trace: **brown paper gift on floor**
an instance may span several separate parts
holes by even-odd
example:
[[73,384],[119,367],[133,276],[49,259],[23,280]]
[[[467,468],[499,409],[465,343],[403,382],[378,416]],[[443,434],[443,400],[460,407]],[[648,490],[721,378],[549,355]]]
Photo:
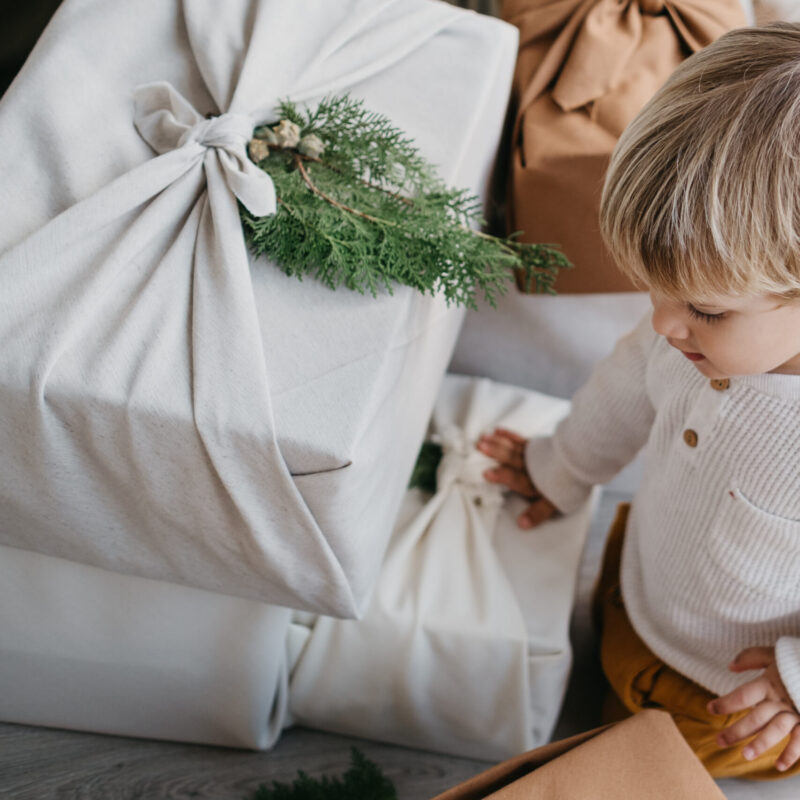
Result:
[[437,796],[434,800],[575,800],[627,800],[724,800],[724,796],[683,738],[669,715],[663,711],[645,710],[620,723],[591,731],[535,749],[500,764]]
[[747,24],[739,0],[504,0],[503,17],[520,29],[520,47],[514,82],[517,113],[512,143],[508,220],[510,231],[523,231],[522,241],[558,243],[577,268],[560,274],[556,287],[559,292],[626,292],[633,288],[615,267],[602,242],[597,221],[602,184],[609,157],[621,132],[684,58],[733,28]]

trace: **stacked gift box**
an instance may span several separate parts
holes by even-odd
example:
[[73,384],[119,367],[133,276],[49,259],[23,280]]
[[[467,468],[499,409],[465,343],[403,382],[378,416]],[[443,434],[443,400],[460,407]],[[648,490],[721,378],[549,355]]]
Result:
[[[0,593],[0,682],[15,689],[0,698],[2,720],[112,733],[260,748],[272,745],[291,716],[292,680],[297,688],[297,717],[333,729],[350,726],[347,709],[316,719],[309,706],[324,706],[326,670],[313,668],[314,621],[363,616],[388,582],[384,558],[460,327],[463,311],[403,287],[371,297],[290,278],[246,249],[236,204],[268,214],[269,187],[243,155],[250,129],[270,118],[281,98],[308,104],[345,91],[402,127],[447,184],[466,188],[484,198],[503,122],[516,53],[517,31],[507,24],[427,0],[324,4],[238,3],[221,15],[214,2],[106,4],[73,0],[60,8],[0,105],[0,133],[6,145],[0,188],[7,212],[0,244],[4,277],[0,390],[6,411],[0,431]],[[524,616],[529,610],[507,585],[513,629],[515,684],[522,708],[497,726],[512,730],[495,749],[501,755],[549,736],[570,667],[567,628],[575,568],[588,518],[584,512],[570,541],[561,607],[535,649]],[[480,432],[532,398],[501,387],[494,412],[487,397],[460,448],[462,459]],[[400,719],[381,733],[366,717],[361,732],[410,743],[424,732]],[[480,724],[466,741],[441,739],[440,750],[478,752]],[[455,471],[446,488],[469,500],[476,490]],[[566,405],[545,403],[538,425],[553,425]],[[465,405],[447,394],[453,430]],[[531,695],[531,664],[538,664],[545,683]],[[496,520],[492,517],[480,545],[490,548]],[[470,398],[471,383],[457,389]]]

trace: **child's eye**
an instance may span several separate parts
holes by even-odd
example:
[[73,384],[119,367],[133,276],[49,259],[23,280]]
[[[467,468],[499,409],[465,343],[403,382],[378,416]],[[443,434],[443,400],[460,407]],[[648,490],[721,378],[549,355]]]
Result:
[[699,310],[690,303],[687,306],[690,315],[695,318],[707,323],[715,323],[720,321],[725,318],[725,312],[714,314],[710,314]]

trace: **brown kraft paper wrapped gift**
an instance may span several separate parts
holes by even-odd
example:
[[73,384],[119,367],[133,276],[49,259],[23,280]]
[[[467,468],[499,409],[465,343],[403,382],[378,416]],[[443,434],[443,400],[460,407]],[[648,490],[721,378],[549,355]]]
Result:
[[645,710],[617,724],[597,729],[535,749],[500,764],[437,796],[434,800],[573,800],[698,800],[724,800],[724,796],[683,738],[667,712],[656,710]]
[[556,288],[561,293],[632,291],[632,285],[616,268],[600,237],[598,222],[599,201],[607,162],[621,132],[681,62],[728,30],[747,24],[739,0],[504,0],[503,17],[520,29],[519,55],[514,80],[516,114],[512,139],[508,220],[510,231],[523,231],[522,241],[558,243],[577,268],[560,273]]

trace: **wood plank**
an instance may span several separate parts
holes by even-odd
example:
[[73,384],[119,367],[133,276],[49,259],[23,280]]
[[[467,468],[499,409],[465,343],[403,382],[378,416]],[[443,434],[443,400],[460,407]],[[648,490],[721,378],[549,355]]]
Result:
[[489,767],[489,762],[457,758],[298,728],[288,730],[272,752],[252,752],[205,746],[143,740],[0,723],[0,798],[11,800],[148,800],[195,798],[213,800],[244,800],[262,783],[291,781],[301,768],[311,776],[342,774],[350,764],[350,747],[355,746],[378,765],[395,784],[400,800],[425,800]]

